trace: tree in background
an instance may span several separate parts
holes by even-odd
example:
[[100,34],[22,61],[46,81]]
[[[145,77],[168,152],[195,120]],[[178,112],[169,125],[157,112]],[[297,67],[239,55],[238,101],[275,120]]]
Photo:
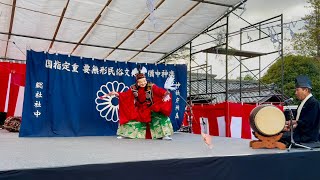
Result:
[[312,10],[311,14],[306,15],[303,19],[306,23],[304,27],[302,29],[305,31],[301,33],[295,33],[295,35],[293,39],[292,38],[293,46],[294,50],[299,54],[307,56],[313,56],[320,60],[320,0],[310,0],[306,1],[311,4],[309,7],[313,9]]
[[[283,83],[284,90],[284,94],[289,97],[295,97],[295,78],[299,75],[307,75],[312,82],[313,87],[312,94],[318,99],[320,99],[320,62],[313,59],[315,58],[310,57],[290,55],[285,57],[284,58],[284,85]],[[282,62],[279,58],[268,70],[267,72],[261,79],[262,82],[268,84],[275,84],[279,91],[281,89],[282,73],[281,68]]]
[[[248,74],[246,74],[243,78],[242,76],[242,80],[248,81],[252,81],[256,80],[252,75]],[[240,77],[235,78],[238,80],[240,80]]]

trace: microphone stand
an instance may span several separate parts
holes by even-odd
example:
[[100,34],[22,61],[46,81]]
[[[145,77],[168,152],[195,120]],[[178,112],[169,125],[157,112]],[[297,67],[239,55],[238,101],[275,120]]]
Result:
[[[294,116],[292,111],[290,107],[289,109],[290,119],[290,138],[291,138],[289,147],[288,147],[287,151],[290,152],[291,148],[295,146],[298,147],[305,148],[311,150],[312,150],[312,148],[307,146],[302,145],[295,142],[293,136],[293,122]],[[285,105],[288,105],[288,103],[285,103]]]

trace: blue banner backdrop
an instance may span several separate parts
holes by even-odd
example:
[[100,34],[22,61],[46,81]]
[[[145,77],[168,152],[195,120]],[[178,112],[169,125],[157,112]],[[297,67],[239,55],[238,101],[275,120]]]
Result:
[[168,76],[170,75],[174,76],[177,90],[171,91],[173,99],[172,113],[170,118],[174,128],[174,130],[178,130],[182,122],[185,108],[185,101],[187,93],[187,69],[186,65],[143,64],[109,61],[71,56],[58,54],[52,54],[41,52],[37,52],[30,50],[27,54],[26,83],[23,109],[22,122],[19,137],[30,137],[43,136],[47,137],[54,136],[102,136],[115,135],[118,127],[118,99],[115,97],[110,97],[106,100],[99,99],[100,96],[111,91],[116,91],[120,92],[125,91],[135,82],[135,74],[139,65],[146,71],[147,79],[162,88]]

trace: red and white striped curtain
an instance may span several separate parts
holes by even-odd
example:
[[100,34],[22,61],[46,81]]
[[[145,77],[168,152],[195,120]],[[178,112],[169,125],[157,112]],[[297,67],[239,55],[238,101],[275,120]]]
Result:
[[[236,138],[251,139],[255,139],[252,133],[252,130],[250,126],[250,121],[249,117],[251,112],[257,105],[239,103],[227,102],[211,105],[196,105],[192,106],[193,117],[192,118],[192,132],[196,134],[201,134],[200,122],[200,118],[208,118],[209,134],[213,136],[231,137]],[[187,121],[187,117],[186,115],[184,125],[188,125]],[[283,109],[282,106],[278,108]]]
[[7,116],[21,116],[22,114],[23,100],[24,96],[25,76],[25,72],[26,66],[27,65],[23,64],[4,62],[0,62],[0,112],[7,112]]

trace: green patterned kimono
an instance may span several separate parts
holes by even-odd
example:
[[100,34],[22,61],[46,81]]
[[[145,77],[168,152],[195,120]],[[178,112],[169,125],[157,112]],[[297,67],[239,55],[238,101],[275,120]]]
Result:
[[[173,133],[173,128],[170,119],[166,116],[161,113],[152,112],[151,115],[150,130],[152,139],[157,139],[162,138],[166,136],[171,136]],[[124,137],[133,138],[138,138],[145,139],[146,135],[146,133],[147,123],[140,122],[133,120],[132,120],[127,123],[122,125],[119,125],[119,127],[117,131],[117,135]]]

